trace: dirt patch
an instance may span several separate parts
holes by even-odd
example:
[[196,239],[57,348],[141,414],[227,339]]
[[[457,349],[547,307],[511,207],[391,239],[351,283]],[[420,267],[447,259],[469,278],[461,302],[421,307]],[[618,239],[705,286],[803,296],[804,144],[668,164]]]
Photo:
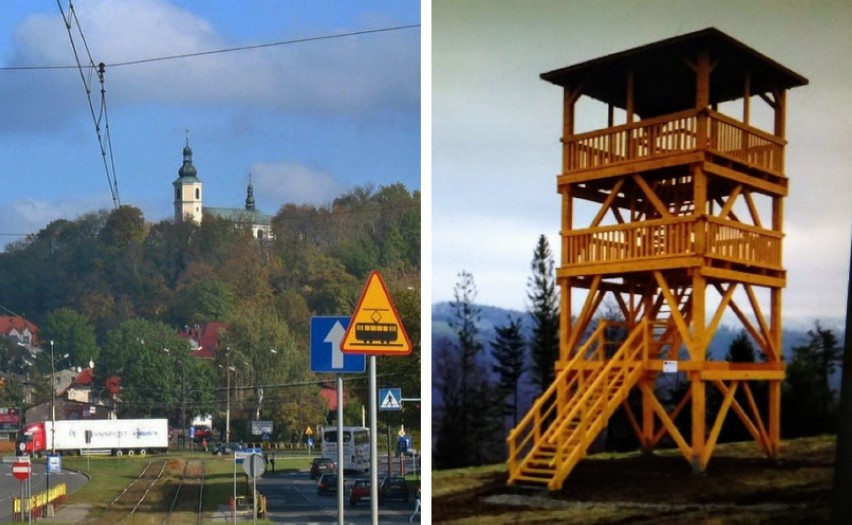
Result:
[[[461,472],[458,479],[443,475],[433,481],[433,523],[502,525],[512,523],[621,524],[684,524],[823,523],[828,521],[834,458],[834,437],[821,437],[784,442],[780,459],[776,461],[762,457],[753,443],[729,444],[719,446],[704,474],[693,474],[689,465],[680,454],[666,452],[649,455],[631,455],[615,458],[591,457],[581,462],[565,483],[561,492],[551,493],[545,490],[505,487],[505,471],[499,467],[489,472]],[[465,479],[470,482],[465,488],[449,492],[439,490],[440,485],[461,487]]]

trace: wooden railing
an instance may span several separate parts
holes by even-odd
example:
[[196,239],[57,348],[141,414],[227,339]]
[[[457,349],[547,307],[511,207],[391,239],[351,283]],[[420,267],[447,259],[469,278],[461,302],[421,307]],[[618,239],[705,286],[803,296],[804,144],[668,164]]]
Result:
[[618,263],[650,259],[697,255],[698,236],[703,235],[706,256],[735,263],[742,263],[774,269],[782,269],[782,234],[741,223],[712,217],[698,219],[688,216],[568,231],[562,234],[562,259],[565,265]]
[[783,234],[740,223],[722,220],[711,216],[707,221],[707,255],[716,258],[732,262],[749,264],[776,269],[782,269],[782,244]]
[[[563,152],[566,172],[597,168],[620,163],[655,158],[675,153],[704,149],[720,154],[774,173],[783,174],[784,140],[711,110],[689,110],[655,118],[570,136],[563,139]],[[700,116],[707,115],[707,142],[703,145],[698,143]]]

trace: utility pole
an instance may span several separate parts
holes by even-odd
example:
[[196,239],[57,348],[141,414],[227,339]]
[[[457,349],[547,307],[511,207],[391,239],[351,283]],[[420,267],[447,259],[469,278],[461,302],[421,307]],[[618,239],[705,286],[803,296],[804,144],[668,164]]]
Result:
[[[849,277],[847,295],[844,350],[838,423],[835,466],[833,485],[831,519],[832,525],[844,525],[852,523],[852,498],[849,497],[852,492],[852,344],[850,340],[852,336],[852,259],[850,259]],[[852,257],[852,248],[849,255]]]

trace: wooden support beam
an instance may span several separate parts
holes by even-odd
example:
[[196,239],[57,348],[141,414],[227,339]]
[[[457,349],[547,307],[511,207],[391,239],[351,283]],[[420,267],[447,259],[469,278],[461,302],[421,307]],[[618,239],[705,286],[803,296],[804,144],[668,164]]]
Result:
[[[730,192],[726,201],[722,200],[721,196],[717,197],[717,200],[722,207],[719,212],[718,217],[724,219],[728,218],[729,214],[732,214],[732,210],[735,203],[742,190],[743,186],[741,183],[735,185]],[[735,215],[732,220],[737,220]]]
[[762,227],[760,218],[760,214],[755,204],[750,191],[744,191],[744,197],[752,219],[754,226],[758,227]]
[[619,178],[614,184],[609,194],[604,202],[602,203],[598,212],[591,222],[590,227],[598,227],[605,216],[607,211],[612,207],[614,201],[621,189],[625,181],[625,178]]
[[707,439],[707,443],[702,460],[702,464],[706,467],[714,449],[723,424],[736,392],[739,382],[733,382],[733,386],[725,393],[709,435]]
[[654,271],[653,273],[658,285],[670,308],[671,312],[671,316],[690,354],[691,359],[696,360],[696,356],[693,354],[694,344],[693,337],[685,320],[680,311],[677,302],[671,292],[664,276],[661,271]]
[[642,191],[657,212],[664,218],[671,218],[672,216],[665,204],[661,201],[652,188],[651,188],[640,174],[635,174],[632,178],[636,184]]
[[669,417],[665,410],[653,394],[652,388],[643,382],[639,386],[646,395],[645,397],[653,411],[660,420],[663,426],[675,442],[681,452],[687,460],[691,461],[693,452],[674,423]]

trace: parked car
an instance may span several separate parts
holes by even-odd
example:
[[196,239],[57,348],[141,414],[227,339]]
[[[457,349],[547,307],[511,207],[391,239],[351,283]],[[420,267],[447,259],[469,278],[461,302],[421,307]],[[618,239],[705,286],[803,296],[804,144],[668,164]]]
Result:
[[379,493],[379,504],[383,504],[383,502],[389,499],[398,499],[407,502],[409,501],[409,491],[408,486],[404,478],[392,476],[384,478],[380,486]]
[[242,444],[238,443],[217,443],[212,450],[212,454],[220,456],[226,454],[232,454],[243,450]]
[[317,494],[320,495],[331,493],[337,493],[337,487],[338,481],[337,474],[325,473],[320,476],[317,486]]
[[360,479],[356,480],[349,493],[349,502],[351,506],[355,506],[360,500],[370,500],[371,496],[371,484],[369,479]]
[[330,458],[314,458],[311,464],[310,473],[310,479],[313,480],[318,479],[323,473],[334,472],[335,470],[335,464]]

